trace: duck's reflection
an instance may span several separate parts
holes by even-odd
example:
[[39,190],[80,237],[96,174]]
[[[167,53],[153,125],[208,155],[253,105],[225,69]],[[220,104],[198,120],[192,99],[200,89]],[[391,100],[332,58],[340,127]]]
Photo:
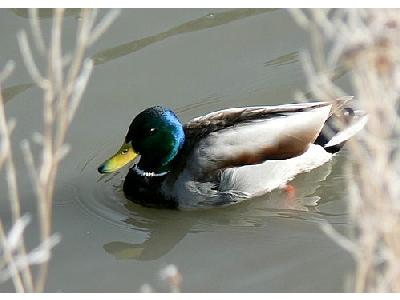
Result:
[[[167,253],[179,243],[192,228],[195,223],[196,223],[195,218],[180,218],[179,214],[175,217],[169,218],[162,220],[159,222],[149,223],[147,227],[149,234],[148,238],[142,244],[131,243],[119,241],[115,241],[108,243],[103,246],[106,252],[112,254],[115,258],[120,259],[152,260],[155,260],[161,257]],[[132,218],[130,218],[125,221],[135,227],[143,227],[143,223]],[[145,209],[151,212],[156,209]]]
[[[319,205],[322,197],[326,198],[323,203],[340,199],[342,194],[336,194],[331,197],[325,197],[327,193],[333,192],[329,189],[333,186],[338,190],[337,178],[342,178],[340,166],[336,166],[332,172],[333,161],[318,168],[306,174],[302,174],[290,183],[295,189],[295,196],[291,197],[283,190],[273,192],[265,196],[225,208],[220,208],[198,211],[179,211],[145,208],[133,203],[127,203],[126,207],[133,213],[124,222],[137,229],[148,232],[148,238],[142,243],[132,243],[121,241],[114,241],[107,243],[103,246],[106,252],[118,259],[155,260],[163,256],[173,249],[189,232],[199,232],[216,231],[225,228],[247,228],[251,226],[260,226],[265,223],[269,217],[276,217],[295,218],[318,222],[331,217],[342,217],[344,214],[330,214],[319,211]],[[335,182],[329,183],[332,178]]]

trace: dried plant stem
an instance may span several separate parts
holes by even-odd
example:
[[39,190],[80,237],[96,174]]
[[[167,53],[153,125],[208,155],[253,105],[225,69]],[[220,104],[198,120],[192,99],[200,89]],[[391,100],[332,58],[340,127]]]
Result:
[[303,60],[311,89],[315,97],[331,100],[344,94],[327,74],[339,64],[344,64],[351,70],[349,78],[361,108],[368,113],[368,123],[365,131],[359,134],[357,138],[347,142],[351,157],[346,170],[351,174],[348,184],[349,196],[348,206],[352,229],[349,240],[345,237],[339,235],[327,225],[324,229],[329,235],[352,254],[356,264],[353,290],[357,292],[400,292],[400,147],[398,143],[400,134],[400,37],[398,33],[400,26],[400,9],[338,9],[334,10],[314,9],[305,11],[299,10],[291,10],[294,17],[302,27],[311,32],[313,40],[313,57],[305,56]]
[[[41,155],[39,160],[33,156],[29,140],[22,141],[21,146],[37,200],[40,229],[40,246],[35,250],[36,260],[29,257],[24,248],[22,232],[16,236],[22,240],[18,242],[19,247],[18,254],[7,250],[7,238],[4,231],[0,231],[0,239],[3,244],[3,265],[8,267],[17,291],[32,291],[39,292],[44,291],[48,268],[48,259],[50,250],[59,239],[51,236],[52,224],[52,203],[55,189],[56,177],[60,162],[68,152],[69,148],[65,143],[65,138],[74,116],[93,68],[93,63],[89,60],[85,60],[85,53],[88,47],[106,30],[119,14],[119,10],[110,10],[96,26],[97,9],[82,9],[82,17],[77,32],[76,44],[70,59],[64,57],[62,51],[62,28],[64,13],[64,9],[58,8],[54,10],[51,36],[48,49],[45,44],[35,8],[30,11],[30,24],[36,47],[47,59],[46,74],[42,75],[40,70],[36,63],[28,41],[27,34],[23,31],[17,35],[23,60],[28,71],[34,81],[43,91],[43,121],[44,125],[43,134],[35,133],[41,145]],[[9,198],[13,214],[13,223],[16,224],[21,218],[21,211],[15,169],[11,155],[10,132],[4,112],[4,106],[0,96],[0,136],[2,143],[0,154],[0,169],[4,163],[9,190]],[[31,262],[40,265],[33,284],[30,267]],[[15,255],[18,255],[18,264],[22,270],[15,267]],[[23,281],[21,281],[20,270],[22,274]],[[4,77],[0,73],[0,80]],[[8,240],[17,238],[12,236]],[[20,232],[26,227],[21,227]]]
[[[56,9],[52,30],[52,36],[49,48],[49,56],[47,80],[49,84],[46,85],[44,91],[44,115],[43,154],[42,165],[38,173],[40,180],[40,187],[38,195],[39,205],[39,213],[41,221],[41,239],[44,240],[48,239],[51,233],[51,225],[52,216],[51,203],[53,198],[56,176],[58,170],[59,162],[67,151],[64,142],[66,133],[70,125],[92,70],[93,63],[84,61],[85,50],[89,47],[92,32],[98,32],[98,26],[93,28],[97,11],[89,9],[82,9],[81,20],[77,33],[76,46],[72,56],[72,60],[68,67],[65,81],[64,81],[63,58],[61,46],[61,32],[63,17],[63,9]],[[47,275],[48,263],[46,262],[40,266],[38,278],[34,288],[39,291],[44,290],[45,279]],[[105,18],[109,19],[111,13],[114,17],[110,21],[106,27],[108,27],[118,14],[118,11],[111,11]],[[106,29],[103,25],[102,33]],[[29,53],[24,55],[30,57]],[[28,147],[25,151],[29,151]]]
[[[11,208],[12,216],[12,222],[15,224],[21,215],[21,210],[16,177],[16,172],[13,158],[10,138],[11,132],[9,124],[7,124],[4,108],[4,101],[1,92],[0,93],[0,136],[2,143],[1,155],[0,170],[4,162],[5,166],[6,177],[8,189],[8,197]],[[24,285],[28,291],[33,291],[33,281],[31,272],[29,268],[25,268],[22,270],[22,274],[24,281]],[[26,252],[24,242],[22,239],[19,244],[18,251],[19,255],[26,256]],[[12,277],[14,284],[19,284],[15,286],[20,291],[22,291],[20,283],[19,273],[15,272],[16,275]],[[8,248],[3,243],[4,254],[12,266],[12,258],[6,249]],[[3,225],[0,219],[1,233],[0,240],[4,241],[4,234]],[[0,79],[5,80],[7,76],[4,76],[4,70]],[[2,81],[0,81],[0,91],[2,91]]]
[[21,276],[18,271],[16,265],[15,267],[14,257],[8,246],[6,242],[5,244],[6,238],[2,222],[0,220],[0,240],[3,251],[2,259],[4,260],[4,264],[9,265],[11,272],[16,275],[11,276],[14,286],[17,292],[24,292],[25,290],[24,285],[22,281]]

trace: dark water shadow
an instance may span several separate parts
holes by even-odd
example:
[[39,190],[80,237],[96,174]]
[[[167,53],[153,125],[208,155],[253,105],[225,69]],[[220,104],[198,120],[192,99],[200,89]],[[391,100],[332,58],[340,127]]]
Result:
[[274,11],[277,8],[246,9],[240,8],[218,13],[213,13],[182,24],[160,33],[137,40],[122,44],[118,46],[98,52],[92,56],[95,65],[104,63],[138,51],[150,45],[161,41],[170,37],[185,33],[193,32],[215,27],[230,23],[239,20],[249,17]]
[[264,66],[267,67],[277,67],[295,63],[299,62],[299,58],[298,51],[293,51],[295,52],[291,52],[268,61],[264,63]]
[[4,103],[8,102],[9,101],[13,98],[21,93],[22,93],[31,88],[35,85],[31,83],[27,84],[20,84],[1,89],[1,95],[2,93]]

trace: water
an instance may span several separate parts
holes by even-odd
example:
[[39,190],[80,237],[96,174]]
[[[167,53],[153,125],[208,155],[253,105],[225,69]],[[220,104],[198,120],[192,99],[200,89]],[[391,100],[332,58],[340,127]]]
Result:
[[[137,292],[143,283],[150,283],[158,289],[164,288],[158,276],[159,269],[171,263],[176,264],[183,275],[182,290],[194,292],[280,292],[330,292],[343,291],[352,267],[350,256],[320,230],[320,222],[330,222],[340,231],[346,231],[345,176],[343,169],[346,152],[341,152],[332,162],[309,173],[298,176],[293,183],[297,190],[297,198],[289,202],[283,193],[278,191],[257,199],[226,208],[186,212],[145,208],[126,201],[121,193],[121,183],[127,170],[122,170],[114,175],[102,176],[96,172],[97,166],[121,144],[129,124],[135,115],[148,106],[159,104],[173,108],[183,121],[213,110],[235,106],[290,103],[296,90],[307,92],[307,85],[299,59],[299,52],[307,47],[308,35],[299,29],[285,10],[263,9],[124,9],[121,16],[90,52],[96,64],[93,75],[67,139],[73,150],[61,165],[54,200],[54,231],[62,234],[62,243],[56,247],[50,267],[46,290],[69,292]],[[18,143],[41,127],[40,91],[34,86],[23,68],[15,37],[17,31],[28,26],[27,11],[22,9],[0,9],[0,64],[4,65],[7,59],[15,59],[17,69],[3,90],[8,116],[18,118],[13,140],[24,211],[35,211],[35,202]],[[72,48],[79,11],[72,9],[67,11],[63,43],[67,50]],[[52,12],[44,9],[39,15],[45,34],[49,33]],[[5,193],[1,193],[0,216],[7,223],[10,219]],[[36,245],[36,228],[34,223],[28,230],[27,245]],[[337,78],[339,84],[346,89],[345,75]],[[10,284],[0,286],[3,291],[10,290]],[[1,190],[4,191],[4,182],[0,182]]]

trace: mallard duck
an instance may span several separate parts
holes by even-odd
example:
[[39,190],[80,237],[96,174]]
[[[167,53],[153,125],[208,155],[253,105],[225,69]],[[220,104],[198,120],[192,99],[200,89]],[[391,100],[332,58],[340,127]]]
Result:
[[[172,110],[158,106],[148,108],[137,115],[130,125],[124,141],[118,152],[98,167],[99,173],[108,173],[116,171],[131,161],[135,162],[126,176],[123,185],[123,191],[128,199],[146,206],[157,206],[184,209],[226,206],[267,193],[283,186],[300,173],[309,171],[329,161],[348,139],[363,128],[368,118],[360,111],[355,111],[346,104],[350,98],[344,97],[333,103],[323,102],[232,108],[213,112],[193,119],[183,125]],[[339,130],[335,122],[340,118],[345,125],[343,130]]]

